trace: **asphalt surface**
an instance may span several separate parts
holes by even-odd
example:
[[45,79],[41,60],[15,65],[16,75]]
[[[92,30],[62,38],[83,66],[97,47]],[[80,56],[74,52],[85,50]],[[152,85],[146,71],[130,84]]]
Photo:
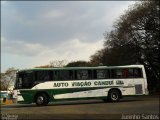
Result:
[[1,106],[1,119],[4,120],[8,118],[13,119],[65,119],[99,119],[150,119],[159,119],[159,96],[141,96],[139,97],[125,98],[115,103],[107,102],[105,103],[101,100],[89,100],[67,101],[61,102],[51,103],[47,106],[41,106],[39,107],[34,104],[21,104],[5,105]]

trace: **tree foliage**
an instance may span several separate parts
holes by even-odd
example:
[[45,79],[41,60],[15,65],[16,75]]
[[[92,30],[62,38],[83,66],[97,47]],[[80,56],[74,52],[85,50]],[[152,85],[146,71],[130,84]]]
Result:
[[13,68],[9,68],[5,73],[1,73],[0,83],[1,85],[0,90],[5,91],[10,89],[8,88],[13,88],[16,78],[16,75],[17,69]]
[[66,67],[88,67],[92,65],[88,62],[84,61],[74,61],[76,62],[71,62],[66,65]]
[[124,15],[120,16],[120,17],[114,24],[113,28],[115,29],[110,32],[105,32],[104,34],[105,40],[105,44],[103,49],[97,52],[93,55],[91,57],[91,63],[93,64],[97,64],[102,63],[105,65],[117,65],[138,64],[143,64],[146,68],[149,87],[149,89],[158,88],[159,88],[160,84],[160,61],[159,63],[160,55],[160,20],[159,16],[160,10],[160,6],[159,1],[141,1],[139,2],[138,2],[127,10]]
[[67,62],[66,60],[54,60],[50,61],[51,62],[47,65],[37,66],[34,68],[49,68],[62,67],[66,66]]
[[64,67],[67,63],[67,61],[65,60],[53,60],[52,62],[51,60],[49,66],[52,67]]

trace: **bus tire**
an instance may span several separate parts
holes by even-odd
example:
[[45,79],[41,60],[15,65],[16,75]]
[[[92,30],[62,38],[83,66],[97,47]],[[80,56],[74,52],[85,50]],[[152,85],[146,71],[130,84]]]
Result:
[[108,97],[109,99],[109,101],[114,102],[118,102],[120,98],[120,91],[118,90],[113,90],[109,91]]
[[36,105],[40,106],[44,106],[48,104],[49,102],[48,97],[45,93],[41,93],[37,95],[35,100],[36,104]]

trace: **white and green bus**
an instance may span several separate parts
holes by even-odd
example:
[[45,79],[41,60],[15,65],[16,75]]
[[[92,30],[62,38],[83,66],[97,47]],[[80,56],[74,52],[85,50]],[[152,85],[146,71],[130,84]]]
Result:
[[143,65],[128,65],[126,66],[112,66],[84,67],[76,67],[54,68],[38,68],[22,70],[17,72],[17,77],[14,90],[14,94],[17,98],[17,103],[35,103],[38,105],[46,105],[50,102],[65,100],[89,99],[97,98],[105,101],[109,100],[115,102],[125,96],[148,95],[147,84],[147,80],[145,70]]

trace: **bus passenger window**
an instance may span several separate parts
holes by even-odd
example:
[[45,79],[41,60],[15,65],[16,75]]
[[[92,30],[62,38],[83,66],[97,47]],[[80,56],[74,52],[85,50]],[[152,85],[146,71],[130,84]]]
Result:
[[97,75],[96,70],[93,70],[93,79],[97,79]]
[[105,79],[106,77],[106,71],[104,70],[97,70],[97,79]]
[[74,78],[74,73],[71,69],[69,72],[69,80],[73,80]]
[[84,80],[89,78],[88,75],[88,70],[78,70],[77,73],[77,79],[80,80]]
[[128,69],[123,69],[123,78],[128,78]]
[[134,78],[134,76],[133,69],[128,69],[128,77],[130,78]]
[[62,70],[60,71],[55,71],[54,74],[54,80],[61,80],[59,81],[63,80],[61,81],[66,80],[73,80],[74,78],[74,72],[71,70]]
[[122,69],[116,69],[115,72],[115,78],[122,78]]
[[88,79],[92,79],[92,71],[90,70],[88,70]]
[[53,71],[53,80],[58,80],[58,71]]
[[96,79],[104,79],[109,78],[109,71],[104,69],[100,69],[96,70],[93,70],[93,78]]
[[50,81],[51,80],[51,76],[50,71],[37,71],[36,74],[36,81]]
[[59,71],[58,80],[69,80],[70,79],[69,75],[69,71],[65,70],[61,71]]
[[137,78],[141,78],[142,76],[142,70],[138,68],[134,69],[134,76]]

